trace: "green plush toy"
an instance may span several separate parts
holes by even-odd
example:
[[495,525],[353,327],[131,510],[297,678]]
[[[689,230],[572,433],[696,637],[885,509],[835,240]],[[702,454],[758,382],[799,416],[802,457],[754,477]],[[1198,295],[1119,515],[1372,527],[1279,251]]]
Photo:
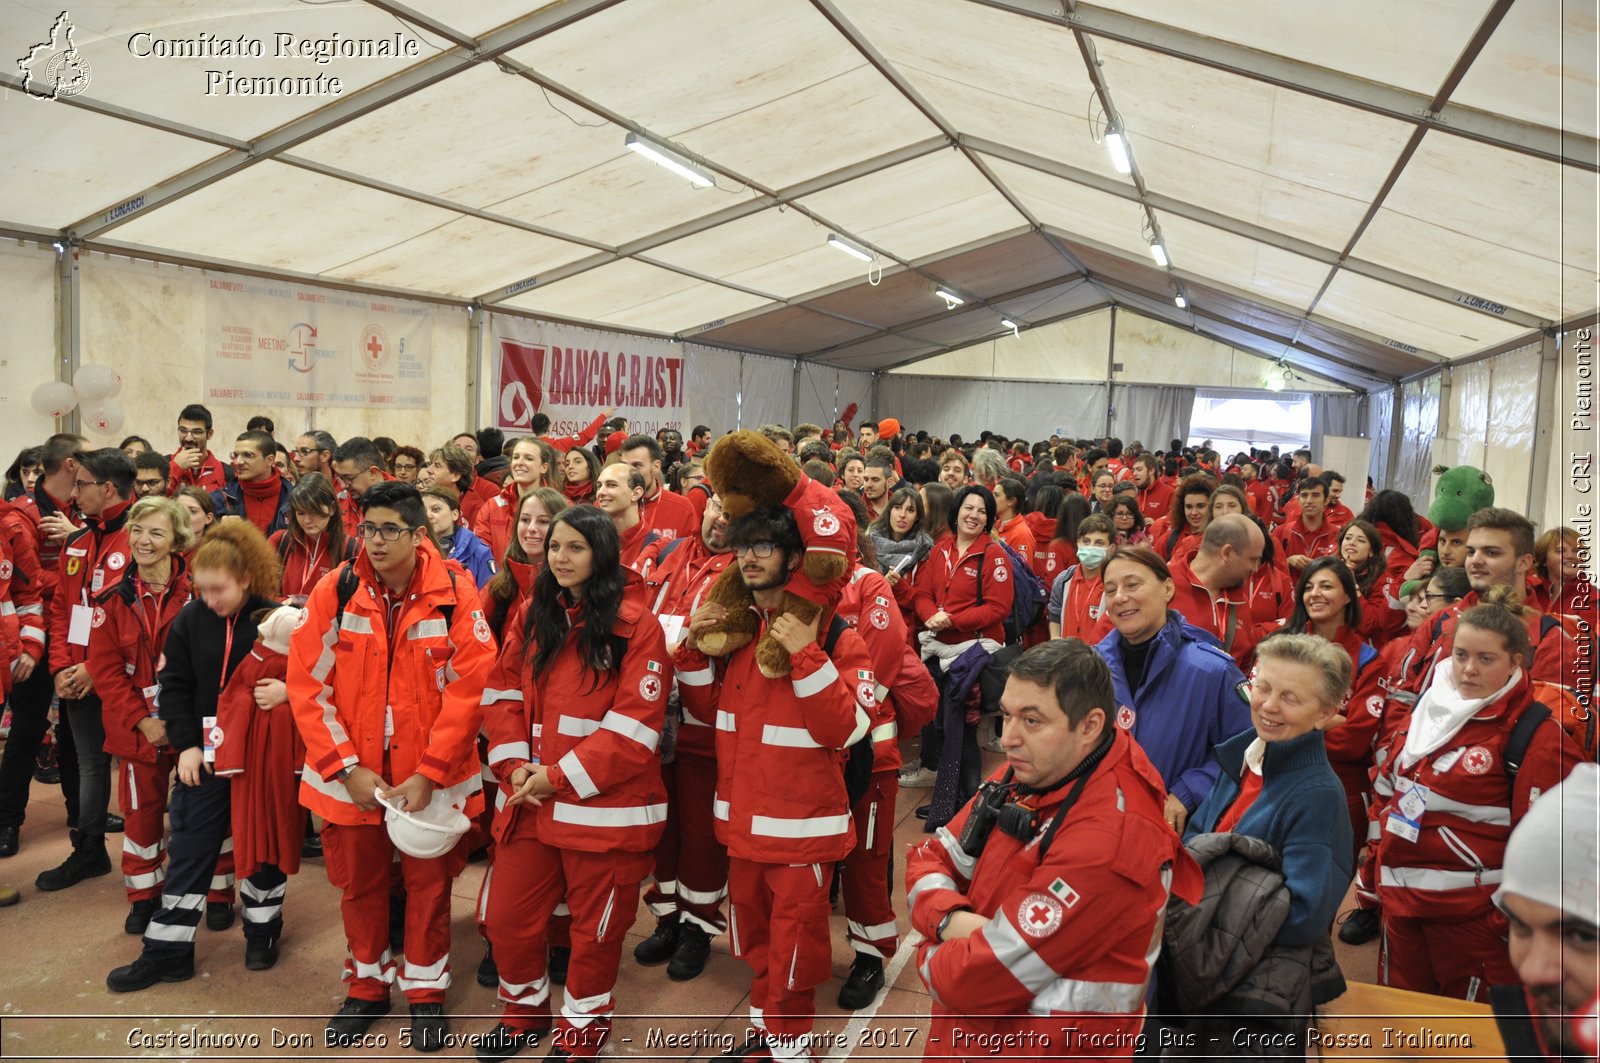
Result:
[[1444,467],[1435,465],[1433,472],[1439,477],[1427,516],[1428,520],[1440,530],[1456,531],[1466,527],[1468,520],[1474,512],[1494,505],[1495,493],[1491,478],[1480,469],[1469,466]]

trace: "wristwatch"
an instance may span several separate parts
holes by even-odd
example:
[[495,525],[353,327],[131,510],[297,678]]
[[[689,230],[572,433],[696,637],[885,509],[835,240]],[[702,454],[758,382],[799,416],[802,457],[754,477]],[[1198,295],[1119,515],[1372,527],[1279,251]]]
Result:
[[347,782],[353,774],[353,769],[348,766],[344,766],[336,773],[334,778],[341,783]]
[[967,912],[971,910],[967,908],[953,908],[939,922],[936,927],[935,940],[939,943],[943,943],[945,932],[954,915],[960,912]]

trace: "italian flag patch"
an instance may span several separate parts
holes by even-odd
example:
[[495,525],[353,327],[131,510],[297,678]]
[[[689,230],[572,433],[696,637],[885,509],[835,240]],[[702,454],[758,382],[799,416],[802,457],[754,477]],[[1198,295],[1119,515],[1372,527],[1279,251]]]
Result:
[[659,673],[662,671],[662,667],[660,663],[654,660],[647,660],[647,671],[654,673]]
[[874,677],[872,672],[868,670],[858,670],[858,680],[872,680]]
[[1065,907],[1070,908],[1074,906],[1080,898],[1078,892],[1060,878],[1056,878],[1048,887],[1048,891],[1058,899]]

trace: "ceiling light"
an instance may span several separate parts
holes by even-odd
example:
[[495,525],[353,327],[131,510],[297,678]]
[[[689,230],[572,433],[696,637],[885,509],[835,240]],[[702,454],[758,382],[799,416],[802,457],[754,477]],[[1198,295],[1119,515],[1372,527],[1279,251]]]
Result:
[[941,287],[936,290],[936,295],[945,301],[948,309],[952,309],[957,306],[964,304],[965,299],[946,288]]
[[855,242],[831,232],[827,238],[827,243],[837,249],[856,258],[869,263],[874,260],[873,254]]
[[715,183],[713,177],[695,165],[684,156],[630,132],[625,139],[625,146],[635,152],[688,180],[697,187],[712,187]]
[[1187,307],[1187,301],[1185,297],[1181,292],[1175,296],[1174,301],[1176,308],[1183,309]]
[[1282,375],[1275,373],[1270,373],[1264,382],[1265,387],[1270,391],[1279,392],[1285,390],[1286,382]]
[[1117,130],[1109,130],[1103,138],[1111,157],[1114,169],[1117,173],[1126,175],[1131,173],[1131,159],[1128,149],[1128,145],[1123,133]]
[[1152,240],[1150,244],[1150,251],[1154,259],[1158,266],[1165,268],[1169,265],[1170,260],[1164,247],[1159,240]]
[[1008,318],[1002,318],[1001,321],[1002,326],[1008,328],[1014,332],[1019,329],[1018,323]]

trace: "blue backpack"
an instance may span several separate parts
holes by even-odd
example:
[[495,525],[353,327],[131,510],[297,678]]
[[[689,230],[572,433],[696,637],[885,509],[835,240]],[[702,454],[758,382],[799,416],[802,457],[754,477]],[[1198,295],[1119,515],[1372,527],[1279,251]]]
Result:
[[[1048,600],[1049,590],[1023,556],[1002,540],[996,538],[991,541],[1005,553],[1014,590],[1014,598],[1011,615],[1004,621],[1005,635],[1008,644],[1020,642],[1025,632],[1041,618]],[[984,566],[980,565],[977,586],[977,605],[983,605],[983,576]]]

